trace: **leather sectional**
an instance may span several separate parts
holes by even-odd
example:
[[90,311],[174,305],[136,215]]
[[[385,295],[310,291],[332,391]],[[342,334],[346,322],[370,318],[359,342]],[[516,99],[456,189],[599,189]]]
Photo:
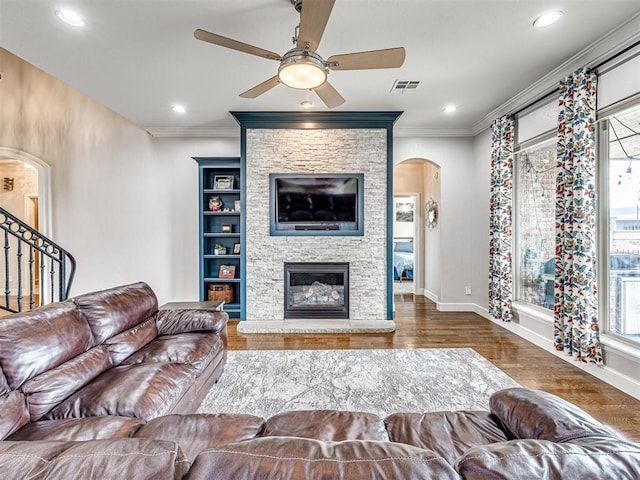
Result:
[[492,394],[488,411],[460,411],[393,414],[384,419],[371,413],[324,410],[285,412],[266,419],[248,414],[192,414],[223,369],[226,357],[226,313],[202,311],[158,311],[156,297],[146,284],[140,283],[76,297],[68,301],[0,319],[0,470],[5,478],[64,479],[284,479],[478,479],[640,479],[640,445],[625,440],[579,408],[549,393],[523,388],[506,389]]

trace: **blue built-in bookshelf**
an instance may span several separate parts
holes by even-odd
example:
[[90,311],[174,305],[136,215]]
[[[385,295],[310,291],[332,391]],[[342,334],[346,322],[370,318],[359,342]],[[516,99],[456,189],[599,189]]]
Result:
[[222,296],[232,300],[226,301],[223,309],[233,318],[244,318],[245,300],[244,276],[245,272],[244,243],[245,236],[244,203],[244,189],[245,179],[241,158],[237,157],[193,157],[199,167],[199,284],[199,294],[201,302],[210,299],[210,290],[215,290],[218,298]]

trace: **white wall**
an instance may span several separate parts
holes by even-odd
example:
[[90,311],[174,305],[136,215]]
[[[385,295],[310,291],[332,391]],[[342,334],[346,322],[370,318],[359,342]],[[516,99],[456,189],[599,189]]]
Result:
[[436,299],[439,301],[441,294],[441,269],[442,265],[441,244],[441,172],[439,167],[431,163],[425,163],[423,166],[423,174],[425,186],[423,200],[421,207],[426,218],[426,203],[430,200],[436,201],[437,207],[437,211],[436,226],[430,229],[428,226],[428,218],[424,222],[424,283],[425,295],[432,299]]

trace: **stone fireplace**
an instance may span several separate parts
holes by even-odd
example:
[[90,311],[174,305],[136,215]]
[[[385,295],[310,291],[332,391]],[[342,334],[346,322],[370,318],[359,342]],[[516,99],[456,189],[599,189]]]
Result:
[[[250,322],[271,322],[300,319],[306,321],[332,319],[334,324],[358,321],[392,321],[391,241],[388,236],[389,216],[392,206],[392,125],[400,112],[232,112],[241,125],[242,153],[246,175],[244,205],[246,228],[243,240],[246,260],[245,277],[245,312],[243,320]],[[312,175],[363,175],[363,229],[360,235],[345,235],[337,232],[333,235],[270,235],[271,174]],[[325,306],[321,313],[309,313],[306,306],[295,303],[288,308],[292,293],[285,290],[284,263],[347,263],[349,278],[341,313],[328,313],[334,306]],[[328,292],[333,297],[341,292]],[[302,293],[296,291],[299,302]],[[313,295],[308,290],[302,295]]]
[[329,263],[315,262],[296,263],[286,262],[284,266],[284,319],[293,319],[318,318],[349,319],[349,263],[333,262]]

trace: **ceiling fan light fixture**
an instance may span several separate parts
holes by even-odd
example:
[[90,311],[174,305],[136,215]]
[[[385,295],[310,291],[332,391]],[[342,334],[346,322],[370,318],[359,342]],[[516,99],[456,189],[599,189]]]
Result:
[[289,87],[299,89],[312,89],[320,86],[325,83],[327,76],[327,70],[325,64],[320,56],[304,49],[292,49],[284,55],[278,70],[278,77],[281,83]]

